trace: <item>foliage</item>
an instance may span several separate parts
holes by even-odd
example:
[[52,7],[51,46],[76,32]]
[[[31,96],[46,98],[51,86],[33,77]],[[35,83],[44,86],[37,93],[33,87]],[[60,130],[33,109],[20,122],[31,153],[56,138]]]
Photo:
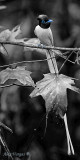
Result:
[[15,69],[7,68],[4,70],[0,72],[0,84],[4,84],[7,80],[11,79],[16,80],[17,79],[21,84],[29,86],[35,86],[33,81],[31,77],[30,76],[31,72],[26,70],[26,68],[24,67],[16,67]]
[[56,114],[58,114],[62,117],[63,117],[67,110],[67,104],[68,106],[67,98],[67,94],[66,92],[67,88],[79,93],[80,91],[77,87],[73,86],[75,84],[73,78],[66,76],[62,74],[55,76],[57,75],[53,74],[49,73],[50,74],[44,74],[44,78],[40,81],[39,80],[36,84],[36,87],[30,95],[32,97],[38,96],[40,95],[44,98],[46,106],[46,111],[48,114],[51,110],[52,109],[56,111]]

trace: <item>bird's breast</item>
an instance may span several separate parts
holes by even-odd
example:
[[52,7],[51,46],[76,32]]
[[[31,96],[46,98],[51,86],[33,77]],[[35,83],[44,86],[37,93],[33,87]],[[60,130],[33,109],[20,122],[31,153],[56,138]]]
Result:
[[52,37],[52,33],[50,28],[45,29],[41,28],[38,24],[38,26],[36,26],[35,31],[34,31],[36,36],[37,36],[42,44],[51,46],[52,45],[52,41],[50,40],[54,37]]

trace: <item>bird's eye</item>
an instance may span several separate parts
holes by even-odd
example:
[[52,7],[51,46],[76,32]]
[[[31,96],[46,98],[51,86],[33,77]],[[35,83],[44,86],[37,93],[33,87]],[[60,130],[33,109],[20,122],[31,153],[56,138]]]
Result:
[[43,20],[40,22],[43,24],[45,24],[45,21]]

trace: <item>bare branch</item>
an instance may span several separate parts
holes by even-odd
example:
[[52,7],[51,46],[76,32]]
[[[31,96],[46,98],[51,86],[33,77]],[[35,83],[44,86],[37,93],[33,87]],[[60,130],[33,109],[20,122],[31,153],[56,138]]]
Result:
[[75,47],[77,48],[69,48],[61,47],[47,46],[37,45],[39,44],[35,45],[37,44],[31,44],[33,43],[30,44],[26,42],[26,43],[21,42],[17,42],[16,40],[16,42],[12,41],[0,41],[1,44],[6,44],[17,45],[26,47],[33,48],[46,49],[50,49],[59,50],[72,51],[79,51],[80,49],[80,48]]

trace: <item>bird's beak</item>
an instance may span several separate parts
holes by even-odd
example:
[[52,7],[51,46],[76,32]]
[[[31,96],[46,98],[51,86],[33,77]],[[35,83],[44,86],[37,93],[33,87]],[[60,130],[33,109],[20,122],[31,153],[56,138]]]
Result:
[[50,23],[54,21],[50,19],[45,23]]

